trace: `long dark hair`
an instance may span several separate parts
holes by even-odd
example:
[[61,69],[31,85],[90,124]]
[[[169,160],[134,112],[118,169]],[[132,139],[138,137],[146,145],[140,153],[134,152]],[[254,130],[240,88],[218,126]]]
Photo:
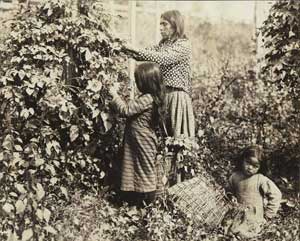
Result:
[[164,103],[165,95],[165,86],[162,80],[159,65],[155,63],[149,62],[144,62],[146,63],[139,64],[135,69],[134,75],[137,87],[139,91],[143,94],[151,94],[153,98],[155,106],[155,111],[154,116],[156,117],[160,117],[156,120],[163,123],[165,119],[165,107]]
[[[174,42],[179,39],[187,39],[187,38],[184,32],[184,19],[180,12],[177,10],[169,10],[171,11],[167,11],[161,14],[161,18],[165,20],[170,23],[171,27],[174,29],[174,33],[171,39]],[[160,42],[161,43],[162,43],[167,40],[162,39]]]

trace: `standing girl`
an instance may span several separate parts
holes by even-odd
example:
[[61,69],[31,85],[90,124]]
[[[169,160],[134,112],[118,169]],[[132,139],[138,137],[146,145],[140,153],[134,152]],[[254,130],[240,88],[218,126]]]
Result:
[[259,146],[250,146],[244,150],[235,172],[231,176],[229,180],[230,191],[234,194],[240,204],[242,204],[243,212],[241,216],[236,216],[233,221],[230,231],[231,233],[246,237],[255,237],[261,230],[261,225],[271,218],[275,216],[280,205],[281,197],[281,193],[277,186],[268,178],[260,173],[261,167],[261,159],[262,151]]
[[160,30],[162,38],[158,45],[143,49],[139,49],[133,46],[126,45],[125,49],[125,53],[137,60],[147,61],[151,61],[159,64],[163,81],[166,86],[166,95],[165,102],[168,115],[166,121],[166,125],[168,132],[168,136],[175,137],[193,138],[195,135],[195,123],[191,97],[192,86],[191,83],[191,56],[192,54],[190,41],[189,41],[184,32],[184,19],[178,10],[173,10],[162,13],[160,21]]
[[123,194],[123,199],[131,205],[136,205],[140,206],[144,202],[148,203],[154,200],[156,190],[158,185],[156,163],[156,158],[158,145],[155,131],[158,127],[160,121],[164,114],[163,108],[164,92],[164,88],[161,79],[159,67],[156,63],[144,63],[137,66],[134,74],[137,88],[141,94],[135,99],[126,104],[117,93],[116,88],[111,88],[109,91],[113,98],[112,103],[120,114],[127,117],[124,135],[124,148],[121,171],[121,184],[120,188]]

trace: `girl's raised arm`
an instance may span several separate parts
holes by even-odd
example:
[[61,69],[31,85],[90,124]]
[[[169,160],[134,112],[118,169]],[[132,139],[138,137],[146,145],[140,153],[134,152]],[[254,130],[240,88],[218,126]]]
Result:
[[120,114],[126,117],[129,117],[142,112],[152,107],[153,99],[151,95],[150,94],[146,94],[134,100],[132,100],[127,103],[123,100],[121,98],[119,95],[115,95],[112,102],[115,107]]

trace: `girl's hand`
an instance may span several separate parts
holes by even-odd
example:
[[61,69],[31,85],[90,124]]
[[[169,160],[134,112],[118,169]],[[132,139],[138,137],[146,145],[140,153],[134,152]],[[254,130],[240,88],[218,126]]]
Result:
[[119,83],[114,83],[109,89],[108,91],[110,95],[114,97],[118,95],[118,93],[117,93],[119,89],[120,85]]

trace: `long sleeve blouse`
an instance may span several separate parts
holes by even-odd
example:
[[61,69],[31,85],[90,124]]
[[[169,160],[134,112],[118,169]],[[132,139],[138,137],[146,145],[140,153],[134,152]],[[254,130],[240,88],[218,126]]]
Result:
[[115,96],[112,101],[112,104],[120,115],[126,117],[127,121],[127,125],[130,125],[130,128],[147,128],[153,130],[155,127],[156,122],[154,121],[153,112],[153,105],[154,103],[153,98],[151,94],[145,94],[140,96],[135,99],[128,101],[130,102],[125,102],[119,95]]
[[113,103],[119,113],[125,117],[130,117],[140,113],[148,109],[152,108],[153,104],[153,98],[150,94],[146,94],[141,96],[140,97],[133,100],[131,100],[127,103],[118,95],[113,98]]
[[249,177],[240,172],[235,172],[230,176],[229,182],[231,189],[236,196],[239,203],[245,204],[250,206],[255,207],[256,213],[257,218],[262,219],[265,217],[270,218],[276,215],[279,208],[282,195],[280,191],[276,185],[267,177],[261,174],[256,174]]
[[188,93],[191,93],[191,58],[192,54],[190,41],[186,39],[179,39],[174,42],[170,41],[164,42],[164,43],[147,48],[138,50],[136,59],[143,61],[149,61],[154,62],[160,65],[161,75],[162,73],[162,78],[166,86],[182,89]]

